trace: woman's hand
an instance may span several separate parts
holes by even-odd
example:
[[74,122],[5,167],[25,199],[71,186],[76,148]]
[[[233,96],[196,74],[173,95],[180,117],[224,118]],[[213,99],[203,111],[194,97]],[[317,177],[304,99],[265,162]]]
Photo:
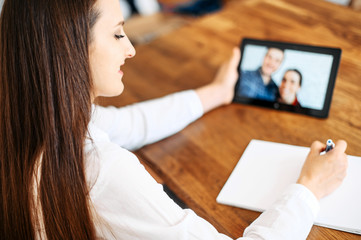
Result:
[[320,155],[321,152],[325,150],[325,144],[317,141],[312,144],[310,152],[307,157],[302,169],[300,176],[297,182],[305,186],[314,193],[315,196],[319,199],[331,193],[340,186],[344,178],[345,178],[348,165],[347,155],[344,153],[347,147],[347,143],[342,140],[336,142],[335,148],[323,155]]
[[234,48],[233,51],[232,57],[220,67],[214,79],[211,83],[200,88],[196,90],[196,94],[197,93],[202,103],[205,113],[217,107],[222,105],[231,103],[234,96],[234,88],[238,78],[238,72],[237,70],[240,59],[240,52],[239,48]]

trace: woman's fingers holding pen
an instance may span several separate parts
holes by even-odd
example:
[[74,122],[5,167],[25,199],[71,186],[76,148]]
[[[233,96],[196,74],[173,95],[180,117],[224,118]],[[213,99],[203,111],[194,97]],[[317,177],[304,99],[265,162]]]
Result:
[[345,153],[347,146],[347,145],[346,141],[342,140],[338,140],[335,145],[335,148],[333,149],[336,149],[341,152],[344,153]]
[[314,141],[311,146],[309,155],[316,155],[314,156],[320,155],[321,152],[325,150],[326,146],[325,144],[319,141]]
[[325,154],[321,155],[319,154],[325,150],[326,145],[322,143],[317,141],[312,144],[310,152],[306,159],[299,178],[297,183],[303,184],[313,192],[318,199],[319,199],[329,194],[339,187],[343,180],[346,175],[348,165],[347,156],[345,153],[347,146],[346,141],[340,140],[336,142],[335,148]]

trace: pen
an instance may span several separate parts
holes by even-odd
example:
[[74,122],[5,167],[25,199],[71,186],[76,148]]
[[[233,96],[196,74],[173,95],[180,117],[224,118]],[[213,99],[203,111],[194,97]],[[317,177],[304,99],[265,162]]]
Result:
[[326,143],[326,147],[325,152],[327,152],[331,150],[335,147],[335,145],[331,139],[328,139]]

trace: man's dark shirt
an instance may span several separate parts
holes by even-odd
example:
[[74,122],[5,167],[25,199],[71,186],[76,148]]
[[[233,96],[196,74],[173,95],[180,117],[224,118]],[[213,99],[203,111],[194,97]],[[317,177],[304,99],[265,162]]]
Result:
[[243,97],[247,97],[251,98],[264,100],[271,101],[276,101],[276,95],[277,97],[279,91],[277,86],[274,82],[272,78],[271,79],[268,85],[265,85],[261,76],[261,70],[259,67],[259,69],[252,71],[242,71],[241,74],[241,79],[237,89],[237,96]]

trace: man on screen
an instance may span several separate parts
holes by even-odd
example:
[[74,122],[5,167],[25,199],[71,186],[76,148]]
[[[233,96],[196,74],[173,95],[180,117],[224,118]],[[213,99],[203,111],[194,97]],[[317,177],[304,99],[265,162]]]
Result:
[[270,47],[268,50],[264,58],[262,66],[255,70],[251,71],[241,71],[241,78],[239,83],[237,87],[237,95],[242,97],[246,97],[264,100],[271,101],[275,101],[278,94],[278,88],[271,76],[275,72],[277,71],[281,64],[283,60],[284,56],[284,52],[282,49]]
[[297,98],[297,94],[301,87],[302,81],[302,76],[301,72],[296,69],[290,69],[285,72],[285,73],[282,79],[282,81],[279,87],[279,93],[278,102],[299,107],[300,105]]

